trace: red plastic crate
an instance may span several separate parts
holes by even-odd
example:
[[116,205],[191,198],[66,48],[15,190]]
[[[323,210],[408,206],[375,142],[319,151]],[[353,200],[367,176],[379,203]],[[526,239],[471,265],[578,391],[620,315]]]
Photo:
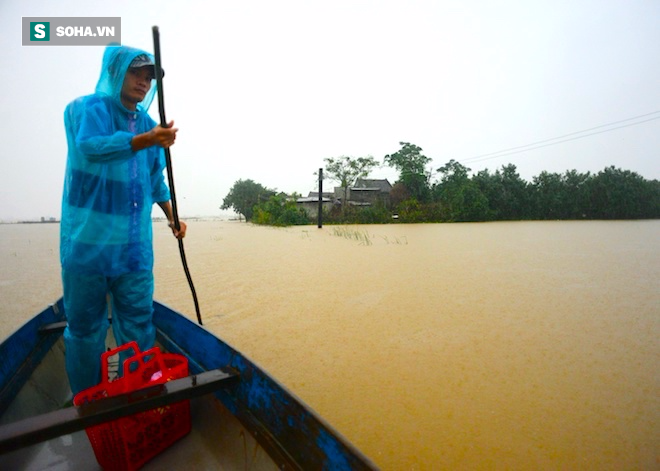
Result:
[[[138,470],[148,461],[191,431],[190,404],[187,400],[178,403],[144,412],[88,428],[86,432],[98,462],[104,470]],[[182,355],[162,353],[157,346],[141,353],[135,341],[102,354],[102,383],[83,391],[74,397],[75,406],[124,393],[188,376],[188,359]],[[110,357],[127,350],[132,350],[136,353],[124,361],[123,374],[113,381],[108,381],[108,361]]]

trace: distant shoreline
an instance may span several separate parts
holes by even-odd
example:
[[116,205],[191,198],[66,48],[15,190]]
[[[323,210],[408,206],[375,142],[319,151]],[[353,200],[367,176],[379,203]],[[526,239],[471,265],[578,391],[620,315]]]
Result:
[[29,221],[0,221],[0,224],[53,224],[55,223],[59,224],[61,220],[53,220],[35,221],[31,221],[27,220]]
[[[20,220],[4,221],[0,220],[0,225],[21,224],[51,224],[55,223],[58,224],[62,221],[54,219],[50,219],[48,220]],[[228,220],[233,220],[222,216],[195,216],[191,217],[181,217],[181,220],[186,221],[205,221]],[[162,217],[153,217],[151,222],[161,222],[166,221],[166,218]]]

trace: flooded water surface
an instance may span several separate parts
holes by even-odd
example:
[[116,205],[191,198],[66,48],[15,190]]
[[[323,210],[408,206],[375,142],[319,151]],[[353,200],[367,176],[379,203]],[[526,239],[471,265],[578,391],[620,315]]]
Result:
[[[384,469],[657,469],[660,465],[660,221],[620,222],[541,222],[453,224],[270,228],[234,222],[192,221],[184,244],[206,327],[256,361],[307,403]],[[5,337],[61,294],[57,224],[0,225],[0,259],[4,268],[0,276],[0,337]],[[194,308],[176,244],[164,223],[155,224],[156,266],[156,298],[194,319]]]

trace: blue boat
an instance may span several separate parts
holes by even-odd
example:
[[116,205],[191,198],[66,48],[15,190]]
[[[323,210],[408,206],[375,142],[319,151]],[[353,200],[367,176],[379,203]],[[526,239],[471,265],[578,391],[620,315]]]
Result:
[[67,324],[63,304],[61,299],[28,322],[0,345],[0,462],[3,469],[40,470],[44,469],[75,470],[100,469],[84,429],[156,408],[190,400],[192,429],[187,435],[144,465],[144,470],[171,469],[331,469],[346,470],[377,469],[375,464],[298,398],[241,353],[199,325],[160,303],[154,302],[154,320],[157,330],[157,345],[164,351],[186,356],[189,367],[190,376],[79,406],[65,405],[72,398],[64,366],[63,330]]

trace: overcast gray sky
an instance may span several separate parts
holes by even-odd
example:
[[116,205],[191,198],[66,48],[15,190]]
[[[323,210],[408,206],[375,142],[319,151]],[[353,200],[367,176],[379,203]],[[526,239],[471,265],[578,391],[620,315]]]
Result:
[[[0,4],[0,89],[2,94],[0,220],[60,217],[60,200],[66,157],[63,110],[73,98],[93,92],[100,70],[103,47],[21,47],[21,16],[121,16],[123,44],[152,50],[151,26],[160,26],[166,110],[180,130],[172,155],[180,214],[184,217],[219,215],[222,200],[237,179],[249,179],[280,191],[306,193],[315,188],[314,173],[327,157],[370,155],[382,162],[384,155],[397,151],[401,140],[419,145],[437,168],[453,158],[475,171],[513,163],[528,182],[542,171],[563,172],[569,169],[597,172],[611,165],[637,172],[649,180],[660,177],[660,0],[530,0],[508,1],[471,0],[327,1],[124,1],[108,2],[3,0]],[[573,140],[486,160],[475,157],[560,136]],[[397,180],[393,169],[376,169],[371,176]],[[157,118],[156,101],[150,111]]]

